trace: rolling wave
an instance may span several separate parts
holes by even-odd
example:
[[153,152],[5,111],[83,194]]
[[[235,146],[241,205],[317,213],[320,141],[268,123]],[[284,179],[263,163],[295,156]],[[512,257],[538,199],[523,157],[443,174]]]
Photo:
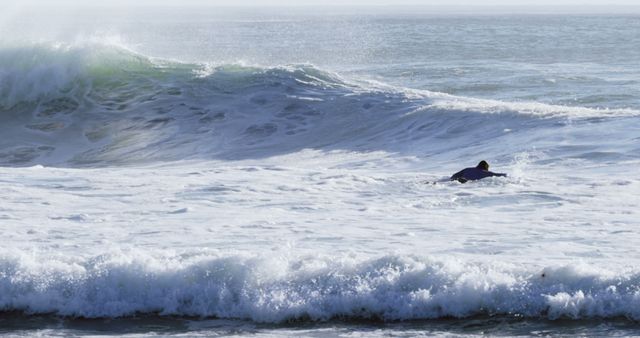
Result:
[[464,262],[456,259],[438,260],[426,257],[389,255],[373,259],[310,256],[296,257],[221,256],[204,252],[187,255],[158,257],[142,252],[118,252],[87,258],[55,256],[42,257],[32,253],[13,252],[0,258],[0,310],[94,318],[119,317],[143,314],[209,317],[252,320],[257,322],[276,323],[291,321],[326,321],[334,319],[404,320],[503,315],[553,319],[564,318],[575,319],[625,317],[636,320],[640,318],[638,310],[640,273],[629,271],[606,271],[587,266],[562,266],[539,269],[513,265]]
[[[336,74],[305,65],[270,67],[227,65],[188,64],[154,59],[118,47],[99,45],[72,46],[54,45],[34,45],[27,47],[0,48],[0,128],[7,137],[0,141],[0,165],[20,166],[37,164],[87,166],[115,165],[191,159],[237,159],[274,156],[308,148],[327,150],[342,149],[361,151],[381,150],[406,154],[425,152],[438,153],[499,140],[513,130],[524,133],[532,129],[565,125],[568,120],[637,116],[635,110],[600,110],[577,107],[553,106],[535,103],[513,103],[457,97],[445,94],[392,87],[378,83],[345,79]],[[523,136],[520,142],[524,144],[530,140]]]

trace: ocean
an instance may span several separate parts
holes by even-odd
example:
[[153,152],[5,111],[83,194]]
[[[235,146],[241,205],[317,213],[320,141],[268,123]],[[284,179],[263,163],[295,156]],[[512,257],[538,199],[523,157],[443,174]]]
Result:
[[[640,14],[583,14],[433,13],[426,9],[100,7],[31,9],[14,7],[0,17],[0,334],[11,336],[307,336],[311,337],[416,336],[640,335],[640,234],[640,222]],[[486,159],[492,170],[509,174],[464,184],[447,180],[453,173]]]

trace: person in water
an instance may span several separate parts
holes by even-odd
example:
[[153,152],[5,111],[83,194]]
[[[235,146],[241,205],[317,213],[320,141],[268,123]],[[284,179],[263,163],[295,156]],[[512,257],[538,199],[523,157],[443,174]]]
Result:
[[486,161],[482,160],[475,168],[471,167],[470,168],[466,168],[454,174],[450,179],[452,181],[456,180],[461,183],[465,183],[470,180],[477,180],[488,177],[497,176],[505,177],[508,175],[504,173],[496,173],[489,171],[489,165]]

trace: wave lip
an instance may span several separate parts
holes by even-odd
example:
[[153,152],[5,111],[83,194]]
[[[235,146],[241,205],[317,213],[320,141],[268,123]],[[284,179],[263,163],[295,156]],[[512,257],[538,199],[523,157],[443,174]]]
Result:
[[388,256],[362,260],[340,257],[261,258],[248,256],[224,256],[208,253],[187,256],[157,257],[141,252],[120,252],[82,259],[36,257],[20,253],[0,259],[0,308],[5,311],[20,311],[30,314],[54,314],[64,316],[96,318],[132,316],[138,314],[149,314],[244,319],[268,323],[279,323],[289,321],[327,321],[333,319],[364,319],[390,321],[495,315],[573,319],[625,317],[636,320],[640,318],[640,282],[640,273],[616,273],[596,270],[585,266],[568,266],[542,269],[542,272],[511,265],[475,263],[410,256]]

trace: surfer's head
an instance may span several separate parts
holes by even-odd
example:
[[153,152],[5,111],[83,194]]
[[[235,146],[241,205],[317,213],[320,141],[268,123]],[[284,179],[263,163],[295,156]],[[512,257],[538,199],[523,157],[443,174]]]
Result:
[[487,171],[489,170],[489,164],[484,160],[483,160],[479,162],[479,163],[476,167],[476,168],[481,169]]

